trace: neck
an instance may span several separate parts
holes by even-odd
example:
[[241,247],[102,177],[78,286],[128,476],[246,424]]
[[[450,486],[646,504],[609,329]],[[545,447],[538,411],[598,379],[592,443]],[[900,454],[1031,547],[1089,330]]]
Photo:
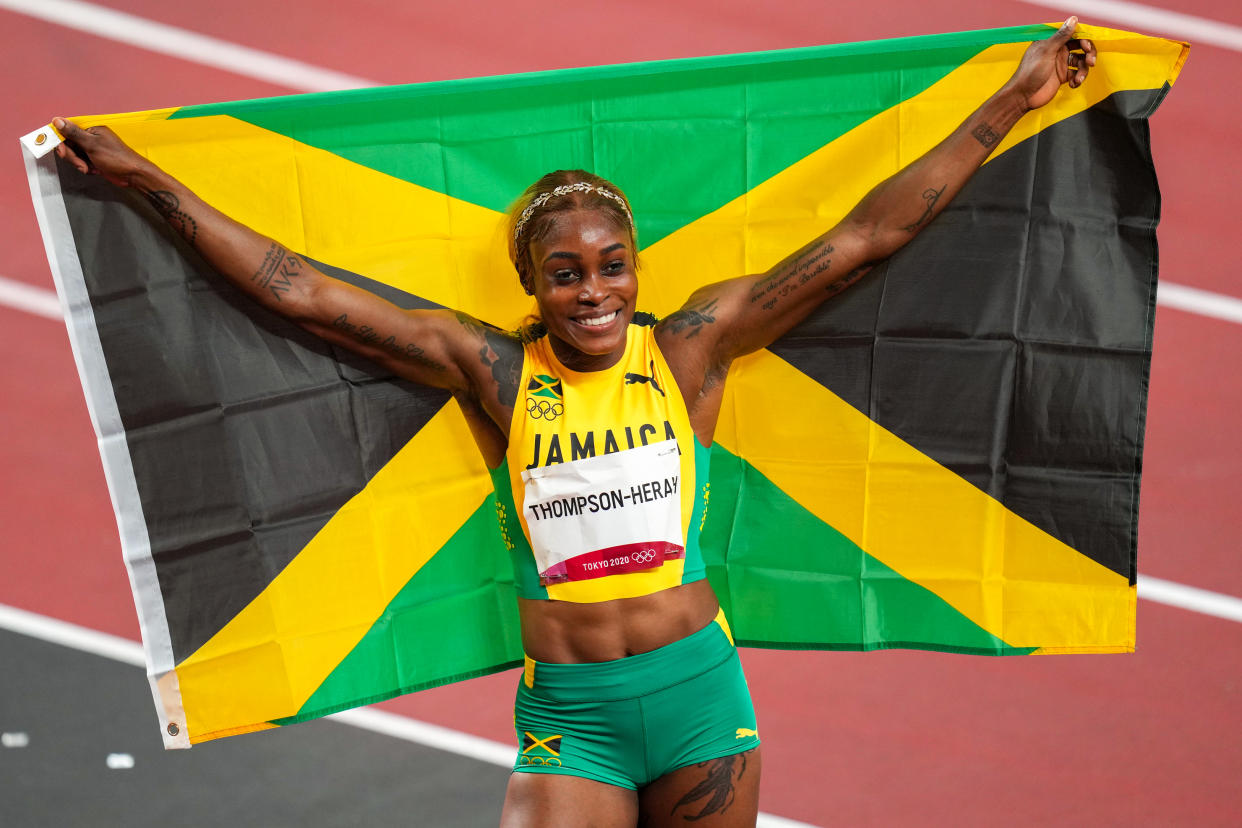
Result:
[[622,359],[625,351],[624,345],[618,350],[602,354],[592,354],[581,351],[568,344],[549,332],[548,338],[554,354],[559,362],[567,369],[577,372],[591,372],[605,370],[614,366]]

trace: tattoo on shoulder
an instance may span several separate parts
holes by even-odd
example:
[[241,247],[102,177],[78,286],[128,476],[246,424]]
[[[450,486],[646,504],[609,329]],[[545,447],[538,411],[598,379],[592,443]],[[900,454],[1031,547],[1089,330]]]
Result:
[[490,368],[492,376],[497,385],[497,399],[503,407],[512,408],[516,402],[521,376],[523,351],[516,337],[507,334],[494,326],[480,322],[465,314],[458,313],[458,318],[461,324],[479,335],[482,341],[478,354],[481,362],[484,366]]
[[663,324],[672,335],[680,335],[684,331],[688,331],[685,335],[686,340],[692,338],[701,332],[703,325],[714,323],[716,308],[718,300],[714,298],[677,311],[664,318]]
[[982,146],[988,149],[994,148],[1001,140],[1002,136],[998,133],[987,123],[982,121],[971,132],[972,137],[976,139]]
[[250,278],[260,289],[267,289],[277,301],[283,301],[282,295],[288,293],[293,287],[293,282],[305,273],[305,264],[299,256],[290,252],[274,241],[265,254],[264,260],[259,268]]
[[197,223],[191,216],[181,210],[179,200],[175,195],[167,191],[144,191],[143,195],[154,208],[168,223],[177,232],[193,246],[196,242],[197,230]]
[[820,242],[799,253],[792,261],[779,266],[751,287],[749,302],[753,304],[762,302],[761,307],[765,310],[771,310],[776,306],[781,298],[788,296],[800,287],[828,270],[832,264],[831,254],[836,250],[831,243]]
[[511,408],[516,402],[522,367],[522,349],[518,337],[506,333],[465,313],[454,312],[458,322],[471,334],[477,337],[480,343],[478,355],[483,366],[490,368],[491,374],[497,385],[497,398],[501,405]]
[[684,815],[686,820],[696,821],[712,814],[723,813],[733,804],[736,796],[735,783],[745,774],[748,751],[698,763],[695,767],[705,769],[705,777],[681,797],[671,810],[670,816],[675,816],[682,807],[690,810],[694,803],[705,800],[697,813]]
[[445,365],[427,356],[422,348],[411,342],[402,342],[393,335],[385,335],[371,326],[351,321],[347,314],[341,313],[332,323],[333,327],[361,344],[385,351],[396,357],[415,363],[431,370],[442,372],[448,369]]
[[901,228],[911,234],[915,233],[925,224],[929,221],[932,216],[934,209],[947,185],[942,185],[939,189],[929,188],[924,190],[921,196],[925,203],[925,209],[923,213],[916,221]]

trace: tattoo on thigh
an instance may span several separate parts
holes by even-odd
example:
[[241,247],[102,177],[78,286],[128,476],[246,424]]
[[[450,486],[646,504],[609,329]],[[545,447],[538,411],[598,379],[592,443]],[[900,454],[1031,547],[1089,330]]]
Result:
[[713,814],[725,812],[733,803],[736,795],[735,782],[741,779],[746,769],[748,751],[699,763],[694,767],[706,769],[705,777],[685,794],[674,806],[669,815],[676,815],[679,809],[686,807],[688,811],[694,803],[706,800],[697,813],[683,815],[687,821],[697,821]]

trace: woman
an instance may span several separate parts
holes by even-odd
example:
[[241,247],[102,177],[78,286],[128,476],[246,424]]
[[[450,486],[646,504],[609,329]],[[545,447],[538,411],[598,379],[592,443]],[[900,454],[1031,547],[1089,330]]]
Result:
[[754,714],[727,626],[705,577],[697,540],[707,508],[706,464],[730,363],[767,345],[899,248],[938,214],[1023,114],[1049,102],[1063,84],[1078,87],[1096,58],[1091,42],[1073,39],[1074,17],[1051,38],[1030,46],[1011,80],[936,148],[867,195],[841,223],[764,273],[730,279],[697,290],[679,311],[659,321],[637,311],[636,242],[630,206],[617,186],[583,171],[553,172],[528,188],[510,215],[510,253],[522,285],[538,304],[539,322],[509,334],[452,311],[406,311],[322,273],[295,254],[226,217],[126,146],[106,128],[81,129],[59,118],[54,123],[68,141],[56,151],[80,170],[138,190],[225,277],[261,304],[328,340],[376,360],[397,375],[454,393],[496,484],[503,539],[513,553],[527,666],[519,683],[515,719],[520,749],[504,807],[504,825],[679,824],[688,819],[710,826],[753,825],[758,809],[760,750]]

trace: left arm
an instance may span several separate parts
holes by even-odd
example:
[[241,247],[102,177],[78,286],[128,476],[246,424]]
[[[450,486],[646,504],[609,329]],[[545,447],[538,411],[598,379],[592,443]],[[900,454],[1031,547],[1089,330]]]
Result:
[[934,149],[870,191],[840,223],[767,271],[706,286],[693,294],[683,308],[660,322],[661,339],[678,342],[671,350],[680,351],[688,374],[706,374],[705,388],[682,389],[701,394],[725,373],[734,358],[766,347],[811,313],[819,304],[861,278],[872,266],[892,255],[938,215],[1024,114],[1049,102],[1065,82],[1074,89],[1085,80],[1089,67],[1095,63],[1095,50],[1090,41],[1071,38],[1078,19],[1071,17],[1051,38],[1031,44],[1012,78]]

